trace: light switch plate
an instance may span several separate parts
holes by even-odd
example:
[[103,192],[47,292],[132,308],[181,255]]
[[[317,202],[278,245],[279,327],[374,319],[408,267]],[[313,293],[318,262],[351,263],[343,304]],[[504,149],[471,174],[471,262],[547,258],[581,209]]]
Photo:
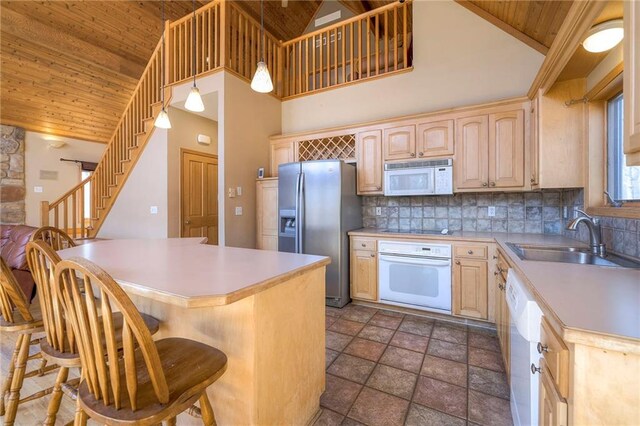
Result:
[[34,193],[43,193],[43,187],[41,186],[35,186],[34,189]]
[[158,214],[158,207],[156,206],[150,206],[150,214],[154,215]]
[[488,206],[488,217],[495,217],[496,212],[495,210],[495,206]]
[[237,196],[241,196],[242,194],[242,188],[243,187],[239,186],[236,188],[236,192]]
[[243,213],[243,208],[241,207],[235,207],[235,215],[238,216],[242,215]]
[[235,198],[236,194],[236,189],[234,188],[229,188],[228,191],[228,197],[231,198]]

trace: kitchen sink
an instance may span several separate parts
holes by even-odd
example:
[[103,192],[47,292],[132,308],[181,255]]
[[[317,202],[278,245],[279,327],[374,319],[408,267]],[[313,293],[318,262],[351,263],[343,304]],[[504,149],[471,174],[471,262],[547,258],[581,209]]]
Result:
[[640,262],[625,257],[609,254],[602,256],[592,254],[590,250],[586,247],[522,244],[507,242],[506,244],[517,254],[520,259],[525,260],[555,262],[594,265],[613,267],[636,268],[640,268]]

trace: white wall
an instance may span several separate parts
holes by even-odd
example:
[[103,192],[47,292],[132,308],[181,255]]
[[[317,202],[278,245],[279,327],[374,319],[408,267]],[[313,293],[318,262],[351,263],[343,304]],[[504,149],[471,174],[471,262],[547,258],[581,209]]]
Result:
[[414,70],[407,73],[349,86],[287,101],[282,103],[282,132],[287,133],[326,128],[474,104],[525,95],[542,63],[544,56],[453,1],[414,1]]
[[[167,164],[167,130],[155,129],[139,159],[124,185],[115,203],[98,233],[98,238],[168,238],[168,226],[167,199],[168,195],[167,182],[168,169]],[[158,214],[154,215],[150,214],[150,206],[158,206]]]
[[[81,170],[78,164],[60,161],[60,158],[73,159],[94,162],[98,162],[106,147],[106,144],[85,141],[63,137],[52,136],[27,130],[25,137],[25,144],[26,224],[32,226],[40,226],[40,201],[46,201],[53,202],[76,185],[81,182]],[[40,170],[54,171],[58,173],[57,180],[40,180]],[[57,149],[49,147],[49,144],[54,142],[63,142],[67,145]],[[33,192],[36,186],[42,187],[44,192],[40,193]]]

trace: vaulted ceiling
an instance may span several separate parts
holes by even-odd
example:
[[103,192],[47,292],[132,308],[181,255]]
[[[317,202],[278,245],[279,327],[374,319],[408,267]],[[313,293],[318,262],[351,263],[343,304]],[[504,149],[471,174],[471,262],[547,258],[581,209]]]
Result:
[[[140,0],[94,1],[65,1],[59,0],[39,1],[1,0],[0,5],[0,45],[1,61],[0,122],[24,127],[31,130],[103,142],[108,141],[160,36],[160,2]],[[571,1],[545,0],[456,0],[461,4],[511,34],[543,52],[550,46],[571,5]],[[280,40],[289,40],[302,35],[323,0],[264,0],[265,28]],[[192,6],[190,0],[166,0],[166,19],[176,20],[190,13]],[[390,3],[395,0],[339,0],[355,13],[362,13]],[[256,0],[237,0],[238,5],[258,20],[260,15],[260,2]],[[197,0],[197,8],[210,0]]]

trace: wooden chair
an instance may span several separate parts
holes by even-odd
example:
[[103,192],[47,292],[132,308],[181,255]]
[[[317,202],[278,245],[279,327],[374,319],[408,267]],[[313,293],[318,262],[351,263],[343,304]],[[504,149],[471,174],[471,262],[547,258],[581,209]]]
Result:
[[[29,351],[31,345],[37,344],[38,340],[31,341],[32,334],[43,331],[43,323],[40,313],[40,309],[34,304],[29,305],[26,297],[5,261],[0,256],[0,315],[0,332],[5,333],[14,333],[18,335],[7,376],[0,391],[0,415],[4,415],[4,425],[13,425],[19,404],[44,396],[51,392],[51,389],[43,390],[21,400],[20,395],[24,379],[37,375],[42,375],[56,366],[45,367],[46,363],[42,362],[39,369],[26,373],[27,361],[41,357],[40,353],[30,356]],[[8,400],[5,408],[5,399],[8,394]]]
[[56,251],[77,246],[75,242],[67,233],[60,229],[49,226],[38,228],[34,233],[33,233],[30,240],[33,241],[42,240],[48,244]]
[[[204,425],[215,425],[214,413],[206,393],[207,387],[216,381],[226,370],[227,358],[221,351],[196,341],[180,338],[167,338],[154,342],[140,315],[130,299],[118,284],[102,269],[85,259],[75,258],[62,261],[55,267],[55,288],[67,319],[72,325],[77,341],[83,372],[83,379],[78,390],[78,401],[82,410],[76,415],[76,425],[86,424],[87,415],[98,422],[110,425],[120,424],[153,425],[165,420],[175,425],[175,417],[199,400]],[[123,345],[123,359],[119,359],[115,345],[116,337],[112,308],[117,308],[123,315],[122,341]],[[79,290],[78,278],[84,278],[86,293],[82,294]],[[94,344],[97,339],[106,339],[106,347]],[[98,308],[102,309],[102,319],[97,314]],[[97,287],[96,295],[92,287]],[[96,302],[95,295],[100,301]]]
[[[69,368],[81,368],[80,357],[76,338],[71,325],[64,316],[62,306],[54,290],[54,268],[61,260],[57,253],[44,240],[30,241],[26,247],[27,261],[31,270],[37,287],[44,326],[45,338],[40,341],[40,347],[42,355],[47,361],[57,364],[60,368],[53,390],[52,396],[48,407],[45,425],[54,425],[61,401],[63,386],[75,393],[72,386],[77,385],[77,381],[67,383]],[[121,313],[117,312],[111,315],[115,331],[115,349],[122,349],[123,318]],[[151,334],[155,334],[159,328],[159,322],[153,317],[141,314],[144,325]],[[102,341],[104,348],[107,342]]]

